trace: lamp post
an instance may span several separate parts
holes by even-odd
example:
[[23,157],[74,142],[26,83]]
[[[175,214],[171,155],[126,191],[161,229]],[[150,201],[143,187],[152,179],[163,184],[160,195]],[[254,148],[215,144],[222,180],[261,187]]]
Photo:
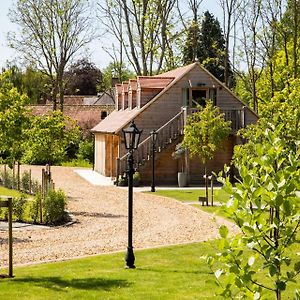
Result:
[[151,192],[155,192],[155,154],[156,150],[157,132],[154,130],[150,132],[150,133],[152,140],[152,179],[151,188]]
[[132,230],[133,208],[133,183],[134,165],[133,150],[137,149],[142,131],[138,130],[133,120],[129,127],[123,129],[124,138],[125,142],[125,149],[129,150],[127,175],[128,181],[128,244],[127,251],[125,259],[126,263],[126,268],[135,268],[134,262],[135,260],[132,243]]

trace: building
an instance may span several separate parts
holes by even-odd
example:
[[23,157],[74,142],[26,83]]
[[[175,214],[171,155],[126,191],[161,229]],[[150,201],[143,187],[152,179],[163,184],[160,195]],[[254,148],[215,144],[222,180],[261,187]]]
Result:
[[[102,120],[106,118],[115,108],[115,104],[113,94],[106,92],[104,92],[96,96],[68,95],[64,95],[64,114],[77,121],[78,125],[82,128],[83,131],[89,131],[95,126]],[[53,110],[53,103],[48,101],[46,104],[40,105],[31,105],[30,107],[34,115],[43,115],[47,114]]]
[[[208,172],[222,170],[225,163],[229,163],[232,157],[234,145],[240,142],[236,135],[237,130],[257,121],[257,115],[211,74],[197,62],[156,76],[139,76],[134,80],[130,80],[116,85],[115,100],[115,110],[104,120],[92,129],[95,136],[95,170],[104,175],[114,178],[123,174],[126,170],[127,156],[122,133],[122,129],[129,126],[133,119],[138,128],[143,130],[139,147],[135,152],[136,169],[140,172],[142,182],[147,185],[151,180],[151,140],[150,131],[157,130],[157,153],[155,163],[156,183],[161,184],[177,184],[177,174],[180,170],[180,161],[171,158],[175,147],[182,139],[184,125],[187,115],[193,112],[198,104],[205,105],[206,99],[211,99],[225,114],[225,118],[232,120],[232,132],[229,138],[225,141],[221,151],[217,153],[215,157],[207,166]],[[189,174],[190,183],[199,183],[203,178],[204,170],[199,158],[187,158],[186,170]]]

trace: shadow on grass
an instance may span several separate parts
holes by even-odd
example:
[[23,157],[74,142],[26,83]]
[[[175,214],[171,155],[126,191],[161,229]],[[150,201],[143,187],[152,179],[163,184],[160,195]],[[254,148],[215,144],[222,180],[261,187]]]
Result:
[[91,278],[73,279],[67,280],[69,279],[63,279],[60,277],[26,277],[24,278],[17,278],[13,279],[13,284],[22,283],[29,283],[36,286],[57,291],[62,291],[67,288],[75,289],[88,290],[103,290],[108,291],[115,288],[127,288],[132,284],[125,280],[104,279],[98,278]]

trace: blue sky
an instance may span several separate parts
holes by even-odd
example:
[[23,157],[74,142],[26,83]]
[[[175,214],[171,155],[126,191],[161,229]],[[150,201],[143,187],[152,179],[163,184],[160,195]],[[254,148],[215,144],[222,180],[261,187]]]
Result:
[[[10,49],[7,45],[7,32],[16,30],[16,26],[10,22],[8,14],[9,14],[9,10],[16,1],[17,0],[1,0],[0,19],[0,69],[6,65],[6,61],[9,60],[9,61],[16,60],[17,62],[17,56],[14,50]],[[105,52],[101,48],[101,44],[99,41],[95,41],[87,52],[91,55],[91,60],[101,69],[107,66],[109,58]],[[201,10],[203,11],[208,10],[216,16],[220,14],[221,10],[218,4],[218,0],[204,0],[201,5]]]

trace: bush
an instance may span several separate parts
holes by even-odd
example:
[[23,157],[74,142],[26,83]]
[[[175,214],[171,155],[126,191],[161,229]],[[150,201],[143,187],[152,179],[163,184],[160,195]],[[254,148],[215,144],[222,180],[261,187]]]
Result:
[[12,205],[12,211],[13,215],[16,219],[18,221],[22,221],[24,212],[25,211],[27,200],[26,202],[25,195],[21,195],[21,196],[13,198]]
[[54,191],[56,190],[50,190],[47,194],[44,201],[43,206],[43,218],[45,223],[54,225],[63,222],[65,216],[66,200],[66,196],[62,190]]
[[33,221],[35,223],[37,223],[39,217],[40,207],[42,199],[41,193],[37,192],[35,196],[33,201],[31,202],[30,207],[29,213],[30,217]]
[[141,177],[139,172],[135,172],[133,175],[133,186],[136,187],[140,185],[140,183]]
[[0,175],[1,177],[1,181],[3,186],[7,188],[12,189],[17,186],[17,178],[14,178],[12,170],[5,170],[7,171],[2,171]]
[[30,186],[31,176],[29,171],[24,171],[21,178],[21,187],[23,191],[28,192],[30,193],[31,191],[30,190]]
[[79,145],[78,153],[77,154],[77,158],[80,159],[86,160],[90,162],[93,162],[94,156],[94,147],[93,142],[88,140],[83,140]]

